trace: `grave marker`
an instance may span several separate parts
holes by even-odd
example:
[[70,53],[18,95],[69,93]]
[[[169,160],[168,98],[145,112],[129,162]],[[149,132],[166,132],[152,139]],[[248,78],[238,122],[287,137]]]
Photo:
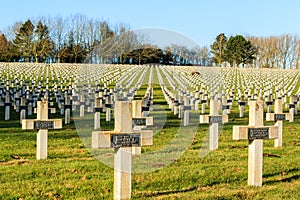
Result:
[[288,120],[289,120],[290,114],[288,113],[283,113],[282,108],[282,99],[280,98],[281,99],[276,99],[274,105],[274,113],[267,113],[266,116],[266,121],[275,121],[275,126],[278,126],[278,135],[277,139],[275,139],[274,147],[282,147],[282,137],[283,121]]
[[65,120],[65,124],[70,124],[71,112],[72,106],[70,98],[66,90],[65,95],[64,101],[65,99],[64,106]]
[[7,120],[5,121],[10,120],[10,111],[12,104],[10,101],[10,99],[9,92],[6,92],[5,99],[4,107],[5,111],[5,120]]
[[83,117],[85,112],[85,98],[83,90],[82,93],[80,97],[80,117]]
[[[135,100],[133,101],[132,102],[132,128],[137,131],[141,130],[147,126],[153,125],[153,117],[143,117],[142,114],[142,100]],[[135,155],[140,155],[141,153],[141,147],[133,147],[132,150],[132,154]]]
[[132,130],[132,103],[128,101],[116,101],[115,104],[114,114],[115,118],[115,127],[113,131],[96,131],[92,132],[92,148],[115,148],[114,167],[114,199],[131,199],[131,166],[132,158],[131,147],[138,147],[153,144],[153,131],[149,130],[137,131]]
[[289,110],[289,114],[290,114],[289,118],[289,122],[294,122],[294,117],[295,109],[295,105],[293,102],[292,104],[288,104]]
[[297,115],[298,103],[299,98],[297,96],[293,95],[291,96],[290,97],[290,103],[295,105],[294,114],[295,115]]
[[178,108],[178,119],[182,119],[183,118],[184,110],[183,109],[184,105],[183,96],[179,95]]
[[219,115],[218,111],[219,105],[218,100],[211,99],[210,102],[210,115],[200,115],[200,124],[208,123],[209,125],[209,150],[214,150],[218,149],[218,145],[219,125],[221,123],[223,124],[228,122],[228,115]]
[[94,112],[94,129],[100,129],[100,118],[101,112],[103,112],[102,102],[102,98],[100,97],[98,97],[94,99],[95,103],[93,104],[95,105]]
[[26,119],[22,120],[22,129],[25,130],[31,130],[35,129],[39,130],[37,134],[37,153],[36,155],[38,160],[47,158],[47,153],[48,133],[48,129],[61,129],[62,127],[62,120],[60,119],[48,119],[48,103],[46,100],[42,99],[42,101],[38,101],[37,104],[37,118],[36,120],[32,119]]
[[200,101],[201,105],[201,114],[205,114],[205,108],[207,101],[208,100],[202,100]]
[[263,139],[273,139],[277,138],[278,132],[278,126],[263,126],[263,109],[264,105],[263,101],[259,100],[249,100],[249,126],[233,126],[233,140],[249,140],[248,164],[248,185],[257,186],[262,186],[262,179],[263,157]]
[[106,121],[111,121],[111,110],[113,106],[112,100],[112,96],[109,94],[104,95],[105,97],[105,101],[106,117]]
[[[229,106],[228,101],[225,96],[226,95],[222,95],[221,102],[221,106],[223,111],[223,115],[226,115],[230,114],[230,104]],[[231,100],[230,102],[232,102]]]
[[244,108],[246,104],[246,102],[244,100],[244,96],[240,96],[238,104],[239,106],[239,117],[244,117]]
[[20,112],[20,124],[22,124],[22,120],[26,119],[26,114],[27,106],[25,102],[26,101],[24,96],[22,96],[21,99],[21,105],[19,106]]
[[189,113],[191,109],[192,111],[192,106],[190,104],[190,99],[188,97],[184,97],[184,104],[183,109],[184,113],[183,116],[184,114],[183,120],[183,124],[184,126],[188,126],[189,124],[189,120],[190,122],[189,117]]

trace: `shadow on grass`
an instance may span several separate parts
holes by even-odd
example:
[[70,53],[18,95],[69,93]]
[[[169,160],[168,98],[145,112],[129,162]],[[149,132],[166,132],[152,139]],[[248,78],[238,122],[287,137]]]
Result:
[[191,186],[191,187],[175,190],[160,191],[156,191],[145,193],[144,192],[138,196],[147,197],[156,197],[162,195],[166,195],[180,193],[189,192],[197,190],[200,187],[198,186]]
[[[263,178],[267,178],[271,177],[278,176],[282,175],[282,171],[278,172],[266,174],[263,175]],[[299,169],[300,168],[291,168],[293,169],[285,170],[285,173],[288,173],[286,174],[296,172],[300,172]]]
[[7,121],[1,120],[0,124],[0,128],[21,128],[21,123],[20,125],[19,121],[15,120],[11,120]]
[[197,186],[192,186],[185,188],[171,190],[159,191],[153,191],[143,192],[138,195],[140,197],[148,197],[148,198],[161,196],[162,195],[168,195],[182,193],[190,192],[203,189],[207,187],[213,187],[215,185],[220,184],[220,182],[212,182],[210,183],[205,185]]
[[263,185],[275,184],[281,182],[290,182],[300,179],[300,174],[296,174],[298,175],[294,175],[290,177],[286,178],[285,178],[278,180],[265,181]]

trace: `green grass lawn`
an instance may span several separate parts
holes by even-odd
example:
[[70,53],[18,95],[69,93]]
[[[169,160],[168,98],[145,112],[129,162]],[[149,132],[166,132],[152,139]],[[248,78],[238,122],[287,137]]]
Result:
[[[158,158],[147,163],[158,170],[141,173],[133,173],[132,178],[132,199],[278,199],[300,199],[300,115],[295,116],[295,123],[284,122],[283,131],[283,148],[274,148],[274,140],[264,140],[263,183],[262,187],[247,186],[248,141],[232,141],[232,125],[247,125],[248,109],[246,108],[244,118],[239,119],[236,101],[229,117],[229,123],[222,127],[219,139],[219,149],[212,152],[205,152],[205,143],[208,131],[208,125],[194,125],[198,130],[183,129],[180,125],[180,120],[169,111],[158,84],[154,84],[154,103],[161,105],[160,109],[165,110],[167,120],[155,133],[153,146],[143,147],[142,154],[159,151],[167,145],[178,145],[173,149],[180,148],[180,144],[190,144],[184,151],[175,158],[171,157]],[[12,120],[4,121],[3,107],[0,108],[0,199],[113,199],[113,169],[100,162],[85,146],[78,134],[73,119],[71,125],[65,127],[61,130],[50,130],[48,136],[48,160],[35,160],[37,131],[25,131],[21,130],[18,113],[12,113]],[[103,130],[112,130],[113,122],[105,123],[105,115],[101,114],[101,126]],[[137,96],[142,97],[146,87],[142,86]],[[177,137],[187,134],[187,141],[182,141]],[[158,120],[163,120],[154,111],[153,116]],[[154,80],[157,72],[153,70]],[[56,114],[56,118],[61,116]],[[169,155],[166,151],[164,155]]]

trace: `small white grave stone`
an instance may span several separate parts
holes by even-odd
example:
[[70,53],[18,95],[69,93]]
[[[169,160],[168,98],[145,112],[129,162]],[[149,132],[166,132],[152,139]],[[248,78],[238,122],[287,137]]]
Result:
[[282,137],[283,121],[288,120],[289,120],[290,116],[290,114],[288,113],[283,113],[282,108],[282,102],[283,104],[281,97],[280,99],[276,99],[274,105],[274,113],[267,113],[266,116],[266,121],[275,121],[275,126],[278,126],[278,136],[275,140],[274,147],[282,147]]
[[128,101],[116,101],[115,104],[114,114],[115,118],[115,127],[113,131],[96,131],[92,132],[92,148],[115,148],[114,169],[114,199],[131,199],[131,167],[132,157],[131,148],[134,147],[144,146],[153,144],[153,131],[149,130],[133,131],[132,126],[132,103]]
[[262,186],[262,179],[263,157],[263,139],[273,139],[277,138],[278,132],[278,126],[263,126],[263,109],[264,105],[263,101],[259,100],[249,100],[249,126],[233,126],[233,140],[249,140],[248,166],[248,185],[257,186]]
[[48,129],[61,129],[62,127],[62,119],[48,119],[48,101],[47,101],[43,99],[42,101],[38,101],[37,104],[37,120],[29,119],[22,120],[22,129],[25,130],[32,130],[34,129],[39,130],[37,136],[37,158],[38,160],[47,158],[48,135]]
[[210,102],[210,115],[200,115],[200,124],[208,123],[209,125],[209,150],[214,150],[218,149],[218,148],[219,124],[221,123],[223,124],[228,122],[228,115],[219,115],[218,110],[219,107],[218,100],[211,99]]

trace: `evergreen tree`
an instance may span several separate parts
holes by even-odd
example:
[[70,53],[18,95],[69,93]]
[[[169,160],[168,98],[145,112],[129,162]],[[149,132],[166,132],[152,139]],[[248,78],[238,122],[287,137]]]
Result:
[[257,51],[255,47],[252,45],[250,41],[246,40],[243,36],[239,35],[235,35],[237,36],[231,36],[228,41],[226,45],[226,48],[224,52],[225,59],[228,63],[229,61],[230,66],[234,66],[234,65],[238,66],[241,64],[248,64],[252,63],[255,58],[256,51]]
[[34,26],[31,22],[30,20],[27,20],[20,28],[16,34],[16,36],[14,40],[13,41],[15,50],[16,50],[17,55],[23,59],[27,62],[29,62],[32,56],[32,51],[34,36]]
[[49,35],[48,27],[47,26],[42,24],[43,23],[39,21],[35,31],[35,37],[33,43],[33,53],[36,62],[43,61],[45,61],[46,58],[51,55],[52,52],[54,47],[54,44]]
[[211,45],[211,52],[213,55],[213,60],[217,65],[221,65],[224,61],[224,52],[226,48],[227,38],[223,32],[216,37],[216,41]]

